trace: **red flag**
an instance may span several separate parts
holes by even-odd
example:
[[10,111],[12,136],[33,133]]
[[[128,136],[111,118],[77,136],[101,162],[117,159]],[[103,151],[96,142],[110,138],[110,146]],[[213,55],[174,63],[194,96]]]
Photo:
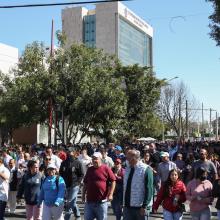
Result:
[[48,108],[49,110],[49,128],[51,129],[52,128],[53,118],[53,114],[52,101],[50,97],[49,102]]

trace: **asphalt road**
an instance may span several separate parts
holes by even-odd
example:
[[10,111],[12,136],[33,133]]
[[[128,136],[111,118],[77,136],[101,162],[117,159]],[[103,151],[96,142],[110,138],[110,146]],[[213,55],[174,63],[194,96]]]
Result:
[[[25,211],[24,206],[18,206],[15,213],[10,215],[9,216],[6,212],[6,220],[13,220],[26,219],[25,216]],[[160,207],[158,211],[159,212],[155,214],[151,214],[150,219],[151,220],[159,220],[163,219],[162,214],[162,208]],[[214,207],[214,203],[212,207],[211,205],[212,216],[212,220],[217,220],[217,216],[216,209]],[[115,216],[114,218],[111,208],[109,208],[108,217],[109,220],[115,220]],[[189,212],[185,212],[184,215],[183,220],[187,220],[191,219]],[[83,215],[84,207],[82,204],[79,204],[81,214]],[[188,205],[186,205],[186,209],[187,211],[189,210]],[[71,219],[74,220],[74,217]],[[83,216],[82,219],[83,220]]]

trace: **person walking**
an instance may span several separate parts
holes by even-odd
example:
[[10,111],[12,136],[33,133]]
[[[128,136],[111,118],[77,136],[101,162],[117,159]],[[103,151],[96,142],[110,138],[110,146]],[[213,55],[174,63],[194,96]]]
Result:
[[184,184],[180,179],[180,174],[179,170],[175,169],[174,169],[169,172],[168,178],[165,182],[161,187],[158,194],[153,206],[154,213],[157,212],[159,205],[161,205],[162,203],[163,209],[163,214],[164,220],[181,220],[183,215],[184,204],[182,204],[186,201],[186,197],[185,192],[186,192],[186,188]]
[[4,166],[8,168],[9,161],[12,159],[14,159],[8,154],[8,150],[5,148],[3,148],[2,151],[2,155],[4,159],[3,164],[4,162]]
[[220,220],[220,178],[216,180],[215,180],[213,184],[212,196],[215,198],[217,198],[216,206],[214,207],[218,210],[217,211],[218,220]]
[[86,146],[84,146],[81,151],[81,153],[78,157],[78,158],[82,165],[83,173],[85,175],[87,171],[88,167],[92,165],[92,158],[88,156],[87,151],[87,150]]
[[81,162],[78,160],[77,155],[78,157],[77,152],[75,148],[71,147],[67,156],[67,159],[65,160],[61,163],[60,172],[60,176],[64,179],[66,186],[67,190],[66,191],[66,204],[64,220],[69,220],[71,217],[72,213],[73,213],[76,219],[81,219],[80,216],[80,212],[76,202],[77,202],[77,199],[82,179],[83,179],[84,173],[83,175],[83,170]]
[[85,202],[84,215],[84,220],[92,220],[96,218],[98,220],[107,220],[108,201],[112,201],[113,197],[113,193],[115,188],[115,184],[116,178],[112,171],[107,165],[103,164],[102,163],[102,154],[99,152],[95,152],[92,157],[92,162],[93,166],[89,167],[86,174],[84,178],[84,183],[82,197],[82,202]]
[[161,154],[162,162],[159,164],[158,169],[158,173],[157,173],[160,179],[161,183],[161,185],[168,179],[169,173],[171,170],[176,169],[177,169],[177,167],[175,163],[169,160],[169,153],[167,152],[161,152]]
[[9,180],[9,188],[8,203],[9,213],[14,213],[16,208],[16,203],[17,189],[19,182],[20,177],[21,179],[21,174],[19,173],[17,168],[15,166],[15,160],[13,159],[12,158],[9,162],[10,179]]
[[58,171],[59,171],[62,160],[56,155],[53,153],[53,150],[51,146],[48,146],[46,149],[45,153],[46,155],[47,156],[51,158],[51,163],[55,165],[57,170]]
[[40,171],[42,175],[46,176],[46,172],[48,165],[52,163],[51,161],[51,157],[49,156],[44,155],[42,158],[43,160],[39,168],[39,172]]
[[199,152],[199,160],[195,161],[192,165],[192,172],[190,173],[191,179],[193,178],[196,172],[197,168],[203,167],[207,172],[207,178],[210,182],[214,182],[214,180],[218,179],[217,169],[216,168],[212,161],[208,160],[208,153],[206,149],[202,148],[201,148]]
[[116,216],[116,220],[121,220],[122,214],[123,196],[123,183],[124,171],[125,171],[122,167],[122,162],[119,158],[117,159],[116,159],[114,163],[114,168],[113,166],[112,170],[115,175],[116,179],[116,185],[115,190],[113,195],[113,199],[111,203],[114,215]]
[[49,164],[47,168],[47,176],[42,183],[39,199],[38,203],[38,207],[40,207],[42,203],[43,202],[44,202],[43,207],[42,220],[63,220],[64,197],[65,193],[65,183],[63,178],[59,176],[56,175],[57,166],[53,164]]
[[29,220],[40,220],[41,218],[41,208],[37,206],[39,197],[41,184],[43,180],[43,178],[39,170],[38,162],[30,160],[27,165],[28,169],[27,171],[22,178],[18,188],[17,196],[18,202],[22,197],[24,193],[25,206],[26,210],[26,219]]
[[4,166],[4,158],[2,157],[0,157],[0,220],[4,220],[5,210],[8,198],[9,184],[10,173],[8,169]]
[[113,162],[112,158],[107,155],[107,150],[104,145],[101,145],[99,149],[99,150],[102,155],[102,163],[107,165],[108,167],[112,168],[114,166],[114,162]]
[[128,165],[125,170],[123,189],[123,214],[124,220],[147,220],[152,207],[153,201],[153,173],[152,169],[148,165],[143,163],[140,159],[140,152],[136,150],[129,150],[126,155],[127,161],[128,161]]
[[187,186],[186,197],[190,202],[190,211],[192,219],[193,220],[209,220],[211,219],[211,215],[209,206],[212,202],[213,201],[212,192],[212,187],[213,189],[212,183],[208,180],[207,179],[208,173],[206,169],[202,167],[199,167],[196,172],[195,178],[189,182]]

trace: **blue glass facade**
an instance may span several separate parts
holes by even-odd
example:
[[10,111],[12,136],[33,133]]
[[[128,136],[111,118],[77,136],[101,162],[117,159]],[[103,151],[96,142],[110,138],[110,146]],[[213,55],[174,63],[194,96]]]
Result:
[[83,32],[83,41],[86,46],[91,47],[95,47],[96,45],[96,16],[94,15],[89,15],[84,17],[83,30],[84,34]]
[[119,17],[119,23],[118,44],[118,57],[122,62],[125,65],[139,64],[141,66],[152,66],[152,38],[145,33],[136,28],[124,20],[123,18]]

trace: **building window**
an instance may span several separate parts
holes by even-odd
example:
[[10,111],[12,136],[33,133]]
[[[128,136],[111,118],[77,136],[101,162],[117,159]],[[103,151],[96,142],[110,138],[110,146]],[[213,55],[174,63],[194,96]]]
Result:
[[138,65],[142,66],[152,66],[152,40],[150,36],[143,32],[120,17],[119,20],[119,35],[118,52],[118,56],[124,65],[140,64]]
[[96,39],[96,16],[94,15],[89,15],[84,17],[83,28],[83,42],[89,47],[95,47]]

